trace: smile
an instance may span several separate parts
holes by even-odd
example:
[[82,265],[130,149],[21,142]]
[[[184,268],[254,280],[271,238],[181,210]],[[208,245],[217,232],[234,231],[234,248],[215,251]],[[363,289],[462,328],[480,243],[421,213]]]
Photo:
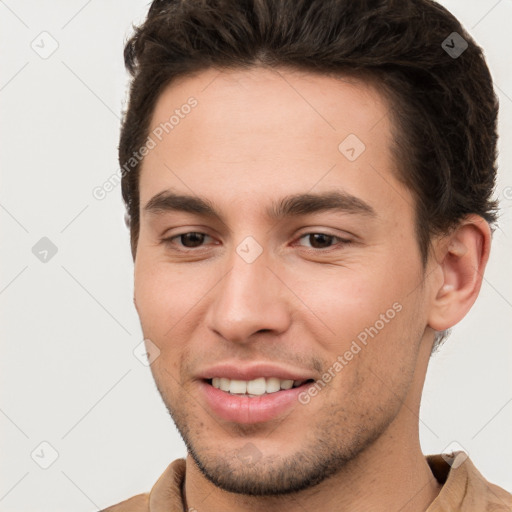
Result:
[[213,387],[222,391],[235,395],[242,395],[250,397],[255,397],[273,393],[283,390],[287,390],[298,387],[304,384],[307,380],[301,380],[281,379],[274,377],[266,378],[262,377],[251,380],[244,380],[232,379],[221,377],[214,377],[208,381]]
[[204,401],[205,408],[219,418],[230,423],[247,424],[263,423],[274,420],[290,412],[300,404],[298,397],[304,391],[314,382],[312,379],[295,381],[290,379],[268,378],[262,377],[250,380],[242,380],[216,377],[199,381],[200,395]]

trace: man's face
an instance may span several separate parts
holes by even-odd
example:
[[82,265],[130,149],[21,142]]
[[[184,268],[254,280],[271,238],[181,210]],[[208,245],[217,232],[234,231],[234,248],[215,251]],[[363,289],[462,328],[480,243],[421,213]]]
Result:
[[[392,142],[388,106],[375,90],[358,81],[259,69],[222,72],[211,70],[172,84],[159,98],[150,128],[156,145],[145,157],[140,178],[140,232],[135,264],[135,298],[144,336],[161,351],[151,366],[156,384],[197,465],[212,482],[230,491],[258,494],[273,494],[306,488],[328,477],[394,427],[401,429],[415,415],[404,416],[404,406],[425,376],[417,355],[431,337],[425,333],[429,306],[429,284],[425,277],[415,233],[412,194],[398,182],[390,149]],[[162,198],[167,193],[204,200],[218,215],[187,207],[189,200]],[[333,208],[320,208],[317,198],[328,194]],[[192,96],[197,102],[193,108],[182,108]],[[172,129],[160,127],[174,114]]]

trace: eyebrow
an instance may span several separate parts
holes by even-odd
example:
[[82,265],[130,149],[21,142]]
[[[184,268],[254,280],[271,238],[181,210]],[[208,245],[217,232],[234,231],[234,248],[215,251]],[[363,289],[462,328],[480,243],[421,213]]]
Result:
[[[308,193],[285,196],[266,209],[265,214],[270,220],[279,220],[290,217],[311,214],[328,211],[333,211],[350,214],[357,214],[369,217],[377,217],[376,211],[370,205],[359,198],[345,192],[331,191],[317,194]],[[144,206],[144,210],[152,215],[170,211],[177,211],[195,214],[224,222],[222,216],[211,201],[197,196],[175,193],[169,190],[165,190],[152,197]]]

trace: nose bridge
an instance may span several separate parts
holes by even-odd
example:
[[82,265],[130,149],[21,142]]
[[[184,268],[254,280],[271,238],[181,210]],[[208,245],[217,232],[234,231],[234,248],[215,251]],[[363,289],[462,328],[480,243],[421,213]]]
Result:
[[209,327],[226,339],[239,342],[246,342],[252,334],[262,330],[269,330],[278,332],[286,329],[289,321],[288,309],[283,296],[282,284],[269,268],[270,262],[267,253],[256,247],[253,241],[247,239],[237,247],[229,261],[229,269],[216,288],[215,296],[210,308],[208,321]]

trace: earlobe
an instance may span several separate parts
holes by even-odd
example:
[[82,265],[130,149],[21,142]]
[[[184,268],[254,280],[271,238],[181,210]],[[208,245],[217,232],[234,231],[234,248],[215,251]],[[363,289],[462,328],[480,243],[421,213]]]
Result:
[[442,246],[442,253],[438,259],[443,278],[441,283],[434,292],[434,296],[430,311],[428,325],[435,330],[440,331],[448,329],[460,321],[467,313],[475,301],[479,293],[486,265],[489,257],[491,236],[489,225],[484,219],[476,215],[470,215],[463,220],[455,230],[448,235]]

